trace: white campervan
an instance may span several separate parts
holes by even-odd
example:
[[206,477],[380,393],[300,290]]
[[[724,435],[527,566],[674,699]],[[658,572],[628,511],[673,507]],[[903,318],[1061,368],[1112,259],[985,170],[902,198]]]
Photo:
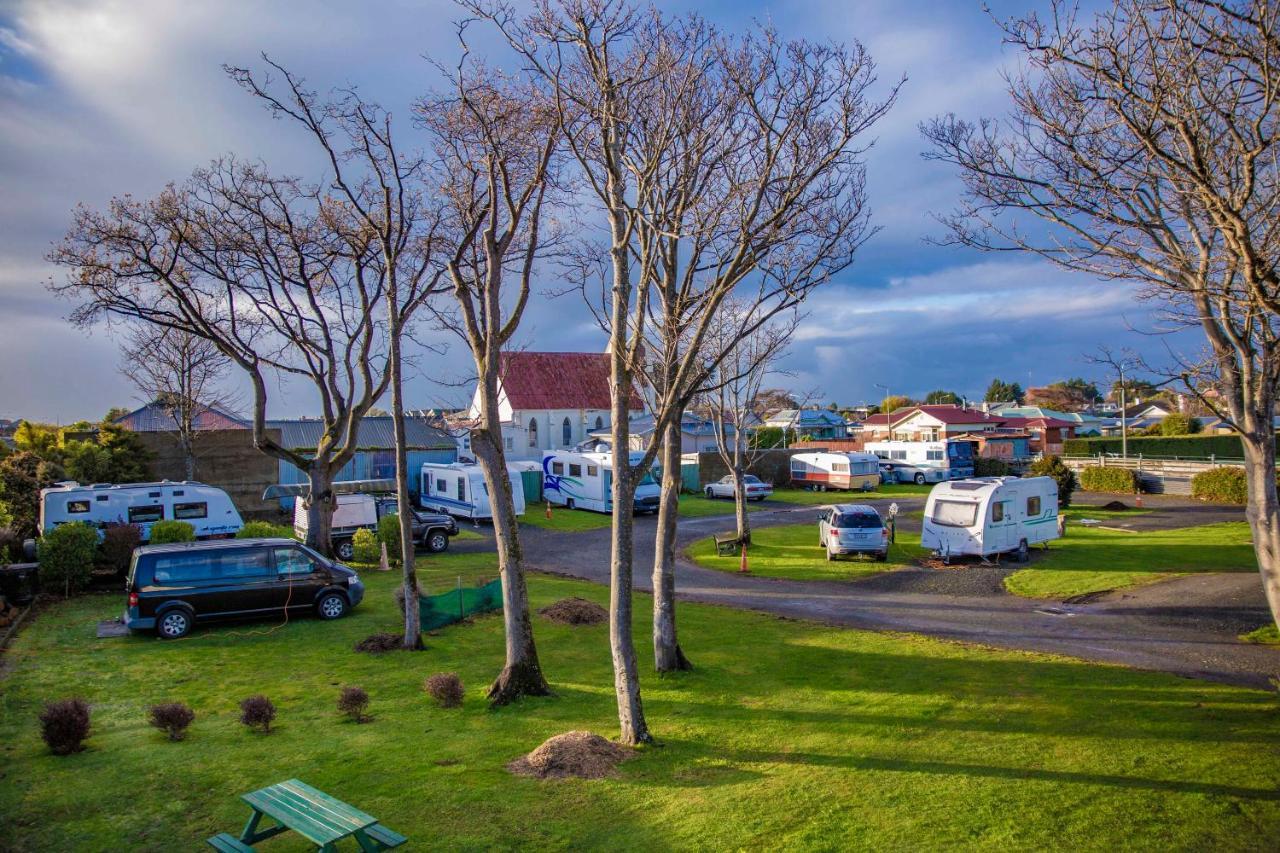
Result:
[[152,523],[163,520],[177,520],[191,524],[198,539],[231,537],[243,527],[241,516],[224,490],[196,482],[170,482],[83,485],[69,480],[40,491],[40,531],[47,532],[63,522],[86,522],[100,529],[112,524],[129,523],[140,527],[142,542],[148,542]]
[[926,504],[920,545],[944,558],[967,555],[986,558],[995,554],[1013,552],[1021,562],[1026,560],[1029,546],[1059,538],[1057,482],[1051,477],[986,477],[940,483],[932,489]]
[[[613,509],[611,489],[612,484],[613,456],[611,452],[593,451],[553,451],[543,456],[543,496],[549,504],[611,513]],[[651,473],[645,472],[636,488],[634,502],[634,513],[658,512],[661,490]],[[630,454],[631,464],[637,464],[645,455],[637,451]]]
[[930,483],[972,477],[974,473],[972,445],[969,441],[954,439],[934,441],[893,441],[867,442],[865,450],[875,454],[883,460],[886,468],[895,470],[897,481],[911,480],[918,484]]
[[[419,504],[422,508],[433,510],[464,518],[485,519],[493,517],[488,492],[481,467],[477,464],[459,463],[423,463],[420,474]],[[516,515],[523,515],[526,507],[520,470],[507,466],[513,495]]]

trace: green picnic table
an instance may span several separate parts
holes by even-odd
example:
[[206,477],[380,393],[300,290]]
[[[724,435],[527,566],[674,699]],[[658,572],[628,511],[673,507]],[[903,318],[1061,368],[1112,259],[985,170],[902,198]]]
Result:
[[[319,851],[334,851],[336,843],[348,837],[353,837],[362,851],[368,853],[394,848],[406,842],[406,838],[381,825],[375,817],[294,778],[242,795],[242,799],[251,807],[252,813],[239,838],[223,832],[206,840],[208,844],[223,853],[246,853],[254,850],[253,844],[290,830],[295,831],[317,845]],[[260,830],[259,825],[264,816],[271,818],[277,823]]]

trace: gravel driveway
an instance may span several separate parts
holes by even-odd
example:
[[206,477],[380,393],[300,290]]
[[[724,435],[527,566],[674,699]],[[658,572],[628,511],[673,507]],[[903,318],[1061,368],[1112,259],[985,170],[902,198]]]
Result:
[[[1011,567],[979,567],[901,570],[850,582],[802,582],[727,573],[700,567],[682,558],[675,571],[680,599],[751,609],[782,616],[869,629],[905,631],[1005,648],[1050,652],[1204,679],[1267,688],[1271,678],[1280,677],[1280,648],[1240,643],[1236,635],[1266,623],[1269,616],[1256,573],[1199,574],[1073,602],[1052,602],[1015,597],[1004,592],[1001,581]],[[525,526],[521,536],[530,569],[608,584],[609,530],[563,533]],[[644,516],[636,522],[635,576],[638,589],[651,590],[654,520]],[[816,522],[817,507],[766,508],[751,515],[756,527]],[[1219,508],[1181,508],[1171,502],[1154,522],[1167,527],[1209,523],[1200,519],[1224,512]],[[681,519],[680,549],[733,523],[729,517]],[[896,497],[902,512],[921,509],[925,499]],[[1079,495],[1079,503],[1105,503],[1109,496]],[[905,530],[918,525],[918,520],[902,519]]]

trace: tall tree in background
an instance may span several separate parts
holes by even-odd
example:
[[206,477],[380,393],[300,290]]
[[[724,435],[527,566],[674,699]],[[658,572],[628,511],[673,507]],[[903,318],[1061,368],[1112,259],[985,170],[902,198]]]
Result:
[[142,393],[147,402],[158,407],[170,423],[183,457],[187,481],[196,479],[196,447],[200,432],[200,417],[214,411],[234,408],[232,397],[225,386],[232,363],[211,340],[176,329],[133,325],[125,335],[122,345],[122,371]]
[[1012,113],[1005,119],[970,123],[948,115],[924,127],[935,157],[958,167],[967,193],[959,210],[947,220],[953,241],[985,250],[1023,250],[1094,278],[1127,280],[1164,305],[1169,320],[1203,330],[1208,349],[1204,359],[1182,359],[1176,371],[1188,389],[1242,437],[1248,484],[1247,512],[1264,589],[1274,617],[1280,625],[1280,501],[1276,493],[1273,415],[1280,378],[1280,222],[1275,215],[1280,198],[1280,3],[1224,0],[1122,0],[1090,19],[1079,21],[1072,6],[1055,1],[1047,18],[1033,16],[1008,22],[1003,34],[1027,59],[1027,71],[1011,79]]
[[928,393],[924,398],[923,403],[927,405],[947,404],[956,405],[960,404],[961,400],[960,396],[953,392],[944,390],[936,390]]
[[992,403],[1011,402],[1022,404],[1024,397],[1023,389],[1018,382],[1006,382],[997,378],[992,380],[984,395],[984,401]]
[[264,103],[276,117],[290,119],[308,132],[329,164],[331,202],[342,212],[327,219],[352,256],[364,255],[370,265],[368,277],[381,287],[385,324],[386,353],[384,382],[390,389],[400,541],[404,611],[404,649],[421,648],[415,549],[412,530],[403,381],[403,339],[416,314],[438,289],[443,276],[443,266],[434,258],[440,221],[439,205],[423,189],[424,160],[397,148],[390,113],[348,89],[323,102],[288,70],[264,58],[279,80],[241,68],[227,68],[228,73],[249,93]]
[[449,92],[425,99],[419,106],[420,116],[436,142],[438,191],[445,202],[452,258],[447,269],[457,310],[439,313],[442,320],[467,343],[477,372],[479,419],[471,428],[471,447],[482,469],[491,502],[503,595],[507,661],[488,691],[493,705],[503,705],[525,695],[547,695],[550,691],[539,662],[533,634],[514,497],[505,454],[499,392],[502,351],[516,333],[531,292],[535,263],[548,240],[545,232],[548,194],[555,192],[556,158],[560,142],[559,116],[554,103],[529,81],[512,81],[463,58]]

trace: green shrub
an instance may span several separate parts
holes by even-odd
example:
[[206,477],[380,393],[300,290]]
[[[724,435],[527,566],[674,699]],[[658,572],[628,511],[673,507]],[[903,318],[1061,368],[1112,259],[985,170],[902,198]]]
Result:
[[379,518],[377,526],[377,541],[386,545],[389,554],[393,558],[400,554],[400,522],[397,514],[389,514]]
[[1168,415],[1159,422],[1159,433],[1164,436],[1185,436],[1201,432],[1203,426],[1200,421],[1183,414],[1175,412]]
[[295,538],[294,528],[286,525],[273,524],[265,521],[249,521],[234,535],[239,539],[262,538]]
[[100,562],[105,567],[118,574],[123,574],[129,567],[133,551],[141,542],[141,530],[137,525],[124,523],[108,524],[104,529],[99,551]]
[[1087,491],[1132,494],[1138,492],[1138,482],[1136,472],[1126,468],[1095,466],[1087,466],[1080,471],[1079,483],[1081,488]]
[[1192,497],[1201,500],[1242,505],[1247,502],[1247,483],[1244,469],[1236,467],[1217,467],[1196,474],[1192,480]]
[[151,525],[149,544],[157,544],[190,542],[195,541],[195,529],[189,522],[172,520],[161,520]]
[[994,458],[976,457],[974,460],[974,470],[975,476],[982,477],[993,476],[1007,476],[1010,472],[1009,465],[1003,460]]
[[1034,462],[1029,469],[1029,473],[1033,476],[1050,476],[1056,480],[1058,486],[1059,506],[1064,507],[1070,505],[1071,498],[1077,484],[1076,477],[1073,471],[1063,463],[1060,457],[1056,455],[1048,455]]
[[47,591],[61,591],[68,596],[81,590],[86,586],[91,576],[98,545],[98,534],[94,527],[82,522],[60,524],[41,538],[38,549],[39,577],[42,588]]
[[[353,554],[352,558],[355,563],[377,563],[380,559],[380,552],[378,540],[374,533],[366,528],[361,528],[355,532],[352,540]],[[388,548],[389,554],[392,549]]]

